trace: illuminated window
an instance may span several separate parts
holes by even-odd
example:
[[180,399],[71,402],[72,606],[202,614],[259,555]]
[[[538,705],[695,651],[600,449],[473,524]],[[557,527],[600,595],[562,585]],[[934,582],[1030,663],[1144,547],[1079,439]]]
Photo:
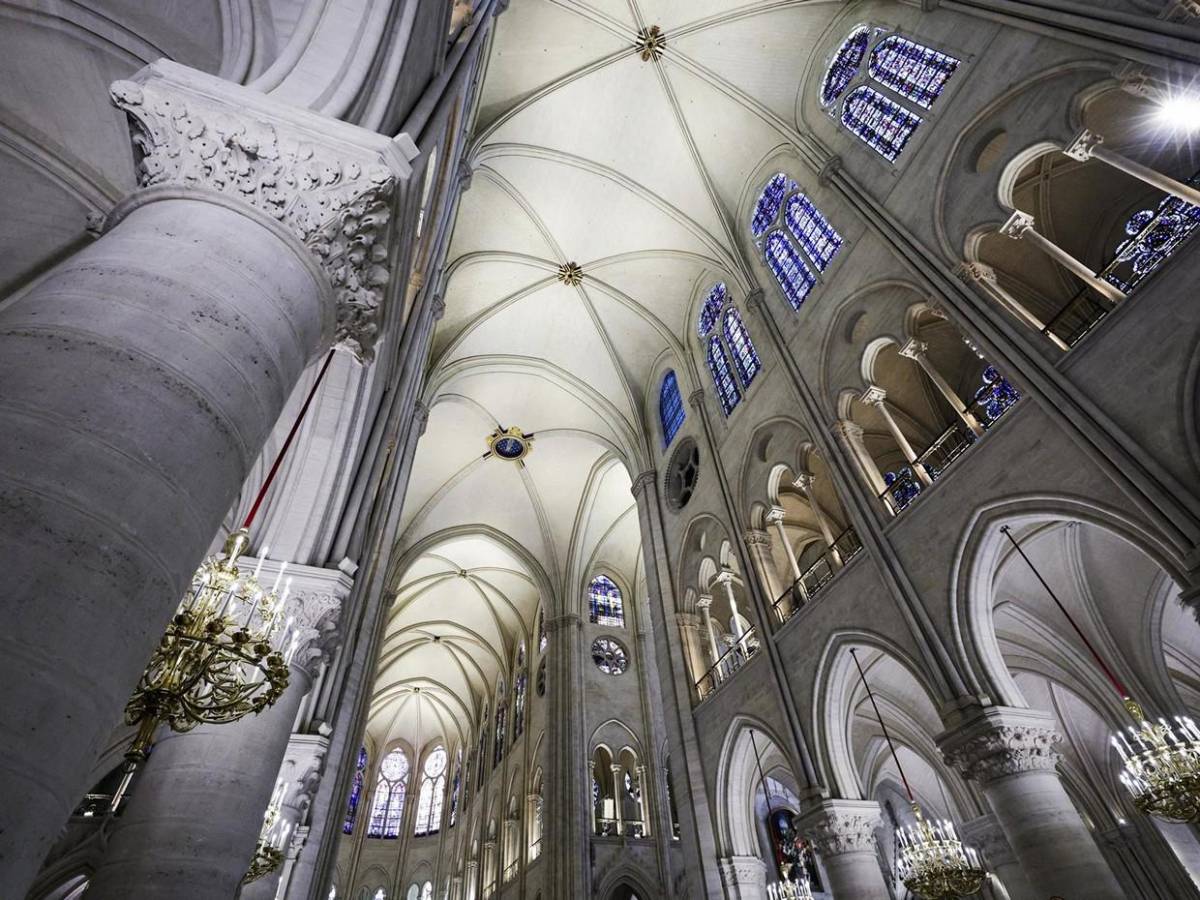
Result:
[[344,821],[343,832],[348,835],[353,833],[362,792],[364,788],[368,758],[366,747],[361,747],[357,762],[347,806],[347,813]]
[[858,73],[869,43],[870,31],[866,26],[857,26],[847,37],[834,55],[827,69],[820,95],[821,105],[828,106],[838,99]]
[[797,194],[789,198],[785,212],[785,221],[789,231],[820,270],[825,271],[843,243],[843,239],[811,201],[803,194]]
[[723,333],[726,341],[732,352],[734,364],[743,385],[748,386],[761,369],[762,366],[742,319],[736,308],[730,306],[725,313],[723,325]]
[[709,339],[706,361],[720,400],[723,413],[728,416],[740,401],[741,395],[733,376],[726,353],[717,336],[715,335]]
[[794,310],[799,310],[816,283],[816,276],[805,262],[791,242],[782,232],[776,231],[767,236],[765,247],[765,255],[768,266],[772,271],[785,297]]
[[612,627],[624,627],[623,598],[618,586],[606,575],[597,575],[591,582],[588,589],[589,607],[589,618],[591,623]]
[[916,103],[924,109],[929,109],[942,92],[948,80],[958,67],[960,61],[948,55],[896,35],[890,35],[879,42],[871,53],[868,69],[870,76],[903,97]]
[[685,420],[686,416],[676,374],[673,370],[669,370],[663,378],[660,390],[659,407],[660,420],[663,434],[663,446],[665,450],[669,446]]
[[795,183],[783,173],[778,173],[768,181],[757,201],[751,222],[751,231],[755,238],[761,237],[774,222],[777,217],[784,198],[787,192],[795,188]]
[[842,123],[865,143],[889,161],[896,161],[922,120],[919,116],[910,112],[873,89],[865,86],[859,86],[846,98],[841,119]]
[[439,746],[427,756],[423,769],[416,816],[415,835],[419,836],[437,833],[440,829],[442,814],[443,798],[445,790],[445,775],[448,759],[445,749]]
[[399,836],[405,800],[409,764],[406,754],[398,748],[391,751],[383,760],[380,766],[380,776],[374,795],[368,837],[393,839]]

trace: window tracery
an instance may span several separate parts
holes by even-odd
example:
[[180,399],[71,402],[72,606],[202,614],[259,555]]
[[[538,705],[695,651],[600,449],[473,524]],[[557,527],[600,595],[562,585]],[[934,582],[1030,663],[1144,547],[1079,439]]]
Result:
[[728,416],[741,400],[740,392],[733,378],[728,359],[719,339],[714,335],[709,340],[706,360],[718,394],[724,414]]
[[457,814],[462,786],[463,764],[463,753],[461,746],[456,750],[454,775],[451,788],[448,826],[453,828],[457,819]]
[[405,800],[409,765],[408,757],[402,749],[396,748],[386,755],[380,765],[380,776],[374,795],[368,837],[393,839],[399,836]]
[[448,757],[444,748],[440,746],[429,754],[424,764],[416,818],[415,835],[420,836],[434,834],[440,831],[443,800],[445,789],[445,773],[448,761]]
[[762,366],[748,331],[729,297],[725,283],[718,282],[710,290],[700,314],[698,328],[701,337],[706,339],[706,363],[724,414],[728,416],[741,400],[743,389],[748,387]]
[[[930,110],[961,63],[957,58],[883,29],[859,25],[853,29],[833,56],[827,68],[819,94],[820,103],[858,138],[890,162],[896,162],[923,119],[897,100],[907,101],[924,110]],[[843,96],[840,113],[836,104]],[[896,99],[888,96],[880,88],[892,93]]]
[[593,578],[588,588],[589,608],[589,619],[591,623],[611,627],[625,628],[625,624],[622,595],[620,590],[610,578],[601,574]]
[[763,367],[750,339],[746,328],[737,309],[731,306],[726,310],[723,323],[723,331],[727,344],[731,348],[735,367],[742,384],[748,386]]
[[668,370],[663,377],[660,389],[659,404],[659,413],[663,436],[663,449],[668,448],[685,420],[686,415],[678,384],[676,373],[672,370]]
[[365,746],[362,746],[358,756],[347,806],[347,810],[343,827],[343,833],[348,835],[353,833],[357,817],[357,813],[365,783],[368,755]]

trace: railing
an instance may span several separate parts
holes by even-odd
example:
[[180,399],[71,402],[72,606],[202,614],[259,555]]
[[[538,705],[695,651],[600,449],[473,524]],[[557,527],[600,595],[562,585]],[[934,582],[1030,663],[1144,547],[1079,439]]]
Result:
[[620,835],[619,823],[616,819],[610,818],[596,818],[595,834],[599,836],[616,837]]
[[542,850],[542,840],[540,837],[529,845],[529,859],[531,863],[540,857]]
[[862,549],[862,544],[853,528],[847,528],[798,579],[774,601],[773,608],[780,624],[785,622],[816,595],[850,559]]
[[484,885],[482,894],[483,900],[487,900],[495,894],[496,888],[494,881]]
[[1089,289],[1084,289],[1065,305],[1042,329],[1043,334],[1057,336],[1069,349],[1080,342],[1114,307],[1091,293]]
[[[965,412],[977,421],[985,433],[1020,400],[1020,393],[990,365],[984,372],[983,383]],[[936,481],[952,463],[967,452],[981,438],[962,422],[956,422],[940,435],[916,460],[914,466],[921,466],[932,481]],[[895,472],[885,474],[886,488],[878,495],[893,516],[898,515],[912,503],[926,487],[916,475],[913,467],[906,466]]]
[[516,876],[519,869],[519,862],[516,860],[508,864],[503,870],[502,879],[504,883],[510,883]]
[[637,838],[642,838],[646,837],[646,830],[644,824],[638,819],[633,821],[628,821],[624,823],[624,832],[626,837]]
[[646,829],[644,823],[639,820],[624,820],[619,823],[616,819],[606,818],[598,818],[596,822],[595,831],[596,836],[615,837],[623,836],[633,838],[646,838]]
[[753,628],[749,628],[743,634],[695,683],[700,700],[704,700],[743,666],[760,648]]

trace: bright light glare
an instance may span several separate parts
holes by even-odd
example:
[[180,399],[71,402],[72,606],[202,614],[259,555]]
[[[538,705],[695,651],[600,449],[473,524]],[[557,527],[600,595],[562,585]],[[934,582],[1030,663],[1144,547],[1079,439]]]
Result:
[[1177,131],[1200,131],[1200,94],[1179,94],[1165,97],[1158,102],[1158,108],[1155,114],[1155,118],[1159,124]]

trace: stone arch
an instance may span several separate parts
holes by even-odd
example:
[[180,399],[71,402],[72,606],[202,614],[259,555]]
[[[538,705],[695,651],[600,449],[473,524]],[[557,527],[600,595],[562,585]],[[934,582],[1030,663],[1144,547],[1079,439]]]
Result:
[[719,851],[722,856],[746,856],[760,858],[762,854],[754,810],[755,796],[761,785],[760,758],[762,762],[762,774],[777,768],[786,769],[795,783],[795,770],[772,728],[756,717],[738,715],[728,726],[720,755],[716,777],[717,816]]

